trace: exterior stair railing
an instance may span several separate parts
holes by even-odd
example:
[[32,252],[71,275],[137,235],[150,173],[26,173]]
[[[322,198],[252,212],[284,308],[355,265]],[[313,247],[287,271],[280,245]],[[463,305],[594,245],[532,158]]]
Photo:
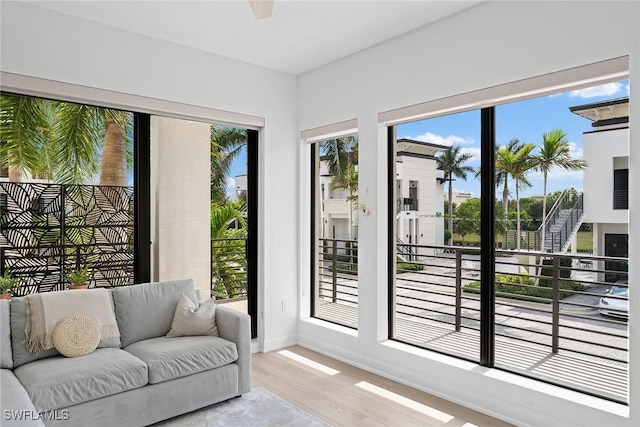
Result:
[[[544,224],[534,231],[523,231],[520,236],[516,236],[516,230],[507,230],[507,241],[509,249],[513,249],[517,247],[517,239],[520,239],[520,248],[526,250],[532,250],[559,253],[566,251],[570,243],[571,238],[577,230],[582,222],[583,214],[583,195],[580,194],[575,197],[571,197],[571,193],[565,191],[556,201],[548,213]],[[541,242],[542,227],[545,227],[545,242]]]
[[566,192],[557,200],[561,203],[556,203],[557,209],[551,221],[548,218],[544,246],[545,252],[564,252],[569,245],[572,236],[577,230],[582,222],[583,214],[583,196],[581,193],[574,202],[569,198]]
[[398,258],[405,262],[412,260],[414,254],[412,249],[413,245],[407,244],[397,236],[397,254]]

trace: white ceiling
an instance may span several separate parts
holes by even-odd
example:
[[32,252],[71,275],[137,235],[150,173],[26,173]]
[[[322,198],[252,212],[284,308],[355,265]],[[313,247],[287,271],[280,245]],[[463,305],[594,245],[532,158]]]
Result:
[[66,14],[206,51],[288,73],[300,74],[454,14],[482,2],[450,0],[446,1],[418,0],[406,1],[351,0],[333,1],[275,0],[272,19],[258,20],[254,19],[248,0],[170,1],[139,0],[135,1],[30,1],[30,3]]

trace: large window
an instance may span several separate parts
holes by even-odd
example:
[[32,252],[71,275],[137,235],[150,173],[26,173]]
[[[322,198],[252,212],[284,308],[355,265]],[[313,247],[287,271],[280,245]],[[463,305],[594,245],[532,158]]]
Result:
[[313,292],[311,316],[356,329],[358,321],[358,221],[361,211],[358,196],[358,137],[351,135],[312,144],[311,154],[312,188],[312,258],[313,262],[312,275]]
[[[628,215],[601,201],[611,199],[611,189],[628,192],[628,171],[619,166],[628,166],[628,122],[619,118],[628,113],[627,80],[580,89],[389,127],[389,195],[390,335],[393,339],[627,404],[628,396]],[[614,107],[615,123],[608,119]]]
[[258,136],[257,131],[213,124],[210,130],[211,154],[211,286],[212,294],[219,303],[251,315],[252,323],[252,337],[257,337],[257,218]]

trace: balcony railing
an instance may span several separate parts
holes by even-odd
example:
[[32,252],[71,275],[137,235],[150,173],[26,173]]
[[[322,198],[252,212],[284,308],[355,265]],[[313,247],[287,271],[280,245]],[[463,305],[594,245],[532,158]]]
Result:
[[[353,316],[353,312],[357,312],[358,296],[358,241],[339,239],[319,239],[315,291],[315,308],[313,316],[352,328],[357,328],[357,315]],[[336,304],[342,307],[348,307],[351,311],[347,313],[339,309]],[[334,308],[338,308],[337,312]]]
[[[501,369],[623,403],[628,403],[628,366],[629,360],[626,297],[606,292],[614,286],[625,289],[626,272],[609,269],[612,264],[625,264],[629,261],[625,258],[498,250],[496,258],[495,298],[495,366]],[[393,333],[390,338],[416,346],[474,361],[479,361],[480,337],[480,265],[478,248],[411,245],[415,260],[405,262],[398,258],[394,294],[395,303],[392,315]],[[333,267],[331,259],[322,264],[324,283],[321,284],[324,311],[332,322],[357,324],[357,277]],[[609,302],[608,317],[600,313],[602,297]],[[323,251],[333,255],[333,241],[328,240]],[[609,278],[621,279],[619,283],[604,280],[605,276]]]

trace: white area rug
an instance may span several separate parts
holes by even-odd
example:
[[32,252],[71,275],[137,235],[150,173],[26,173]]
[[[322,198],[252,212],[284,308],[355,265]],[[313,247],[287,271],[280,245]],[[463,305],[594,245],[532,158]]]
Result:
[[282,427],[328,427],[326,424],[309,414],[299,409],[263,388],[256,388],[238,398],[234,398],[170,420],[155,424],[154,427]]

